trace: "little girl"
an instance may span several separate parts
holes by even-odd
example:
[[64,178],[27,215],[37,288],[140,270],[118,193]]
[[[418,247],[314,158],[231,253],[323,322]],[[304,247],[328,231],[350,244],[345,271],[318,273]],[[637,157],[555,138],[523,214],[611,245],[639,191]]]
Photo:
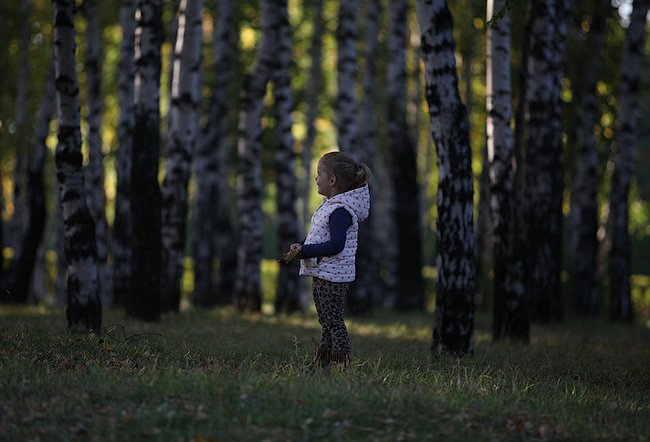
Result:
[[370,169],[364,164],[358,163],[350,154],[339,152],[331,152],[323,156],[319,161],[316,182],[319,194],[325,197],[313,214],[307,236],[303,241],[292,244],[290,249],[298,251],[297,257],[301,259],[300,275],[313,276],[313,296],[319,322],[322,327],[320,341],[311,367],[327,366],[333,363],[347,365],[349,361],[350,342],[344,319],[344,301],[349,285],[355,278],[355,258],[357,247],[359,223],[369,217],[370,197],[368,184],[371,174]]

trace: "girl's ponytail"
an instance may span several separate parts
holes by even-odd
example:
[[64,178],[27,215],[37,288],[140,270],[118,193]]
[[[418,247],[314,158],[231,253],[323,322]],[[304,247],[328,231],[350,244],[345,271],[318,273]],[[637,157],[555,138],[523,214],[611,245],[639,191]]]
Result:
[[356,164],[356,168],[354,184],[354,188],[361,187],[369,181],[371,177],[371,171],[369,167],[365,163],[361,163],[357,162]]

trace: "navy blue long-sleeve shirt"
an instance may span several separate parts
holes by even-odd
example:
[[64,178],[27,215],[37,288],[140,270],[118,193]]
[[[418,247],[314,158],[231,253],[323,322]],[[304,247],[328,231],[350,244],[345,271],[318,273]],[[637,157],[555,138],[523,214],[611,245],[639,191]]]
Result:
[[332,256],[342,252],[345,246],[347,230],[352,224],[352,218],[350,214],[346,209],[339,207],[332,212],[329,219],[330,240],[323,243],[304,245],[305,238],[299,243],[303,245],[301,249],[302,258],[310,258],[324,256]]

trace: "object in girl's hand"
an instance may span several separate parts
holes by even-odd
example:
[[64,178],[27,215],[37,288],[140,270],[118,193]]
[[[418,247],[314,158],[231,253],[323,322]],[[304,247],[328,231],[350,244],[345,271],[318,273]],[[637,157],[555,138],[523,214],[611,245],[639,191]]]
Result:
[[278,260],[278,262],[280,262],[284,261],[285,263],[289,263],[292,259],[296,258],[297,255],[299,251],[298,249],[294,249],[282,254]]

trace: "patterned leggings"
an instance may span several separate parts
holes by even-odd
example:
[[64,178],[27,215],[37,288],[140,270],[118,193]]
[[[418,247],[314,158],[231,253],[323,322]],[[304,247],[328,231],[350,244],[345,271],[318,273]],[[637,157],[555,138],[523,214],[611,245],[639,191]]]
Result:
[[349,351],[350,347],[349,336],[344,320],[344,305],[345,297],[350,283],[339,283],[327,281],[317,278],[313,278],[312,289],[313,287],[313,295],[319,322],[322,327],[319,348],[323,350],[342,350]]

